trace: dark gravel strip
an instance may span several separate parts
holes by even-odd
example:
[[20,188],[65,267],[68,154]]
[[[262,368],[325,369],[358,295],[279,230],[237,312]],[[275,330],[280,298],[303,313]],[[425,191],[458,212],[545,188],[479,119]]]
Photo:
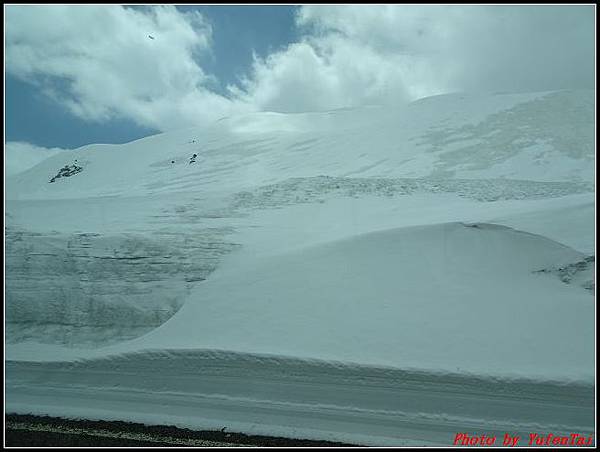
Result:
[[[60,433],[41,431],[23,430],[7,428],[5,432],[5,446],[8,447],[164,447],[173,446],[170,444],[146,441],[142,441],[120,438],[112,438],[102,437],[84,434],[66,433]],[[181,448],[181,445],[176,446]]]
[[[67,419],[45,416],[6,414],[5,425],[5,447],[38,446],[54,447],[58,446],[75,447],[116,447],[120,446],[141,447],[183,447],[187,446],[198,447],[240,446],[269,447],[357,447],[354,445],[334,442],[251,435],[224,431],[198,431],[170,426],[149,425],[119,421],[100,421]],[[119,438],[120,434],[128,437]]]

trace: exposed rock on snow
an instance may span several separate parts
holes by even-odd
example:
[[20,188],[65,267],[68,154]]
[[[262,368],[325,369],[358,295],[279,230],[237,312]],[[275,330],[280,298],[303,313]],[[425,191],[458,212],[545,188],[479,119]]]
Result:
[[579,261],[558,267],[554,266],[546,269],[538,270],[537,273],[549,273],[557,276],[560,280],[566,284],[575,284],[587,290],[593,295],[595,295],[595,282],[594,278],[595,272],[595,256],[589,256]]
[[63,177],[69,177],[74,175],[82,171],[83,169],[82,167],[75,165],[77,164],[74,164],[70,165],[66,165],[60,169],[56,176],[52,177],[48,183],[52,183],[59,179]]

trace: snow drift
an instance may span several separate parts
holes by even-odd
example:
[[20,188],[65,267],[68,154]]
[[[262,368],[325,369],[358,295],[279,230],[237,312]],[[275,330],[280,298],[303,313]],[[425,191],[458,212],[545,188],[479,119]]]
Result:
[[180,312],[161,327],[129,345],[134,349],[167,347],[175,349],[202,348],[264,353],[408,368],[484,375],[593,381],[594,333],[594,300],[583,287],[575,289],[556,278],[540,274],[541,269],[583,260],[583,254],[545,238],[496,225],[449,223],[376,232],[318,246],[285,255],[255,260],[245,271],[221,272],[195,288]]

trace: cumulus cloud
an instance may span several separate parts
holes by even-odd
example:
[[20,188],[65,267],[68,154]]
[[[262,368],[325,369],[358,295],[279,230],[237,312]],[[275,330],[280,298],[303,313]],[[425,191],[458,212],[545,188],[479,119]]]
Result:
[[399,102],[452,91],[539,91],[568,88],[595,88],[595,34],[594,11],[592,6],[437,6],[433,5],[331,6],[313,5],[299,8],[295,23],[305,31],[302,41],[264,59],[255,58],[252,74],[243,81],[244,91],[241,98],[261,108],[289,111],[297,111],[374,103]]
[[46,148],[34,145],[24,142],[7,142],[4,147],[5,169],[5,175],[10,176],[20,173],[36,165],[47,158],[60,152],[69,151],[61,148]]
[[410,56],[399,55],[385,56],[370,48],[337,35],[330,35],[325,38],[309,39],[290,45],[285,51],[273,54],[264,59],[255,57],[251,78],[246,78],[242,83],[243,89],[230,88],[233,93],[246,102],[255,105],[260,109],[284,112],[297,112],[328,109],[377,103],[384,99],[396,102],[404,102],[409,98],[408,87],[412,74],[417,73],[419,63]]
[[163,129],[200,124],[212,118],[245,110],[249,107],[213,93],[208,87],[215,81],[204,72],[198,62],[205,55],[210,54],[212,30],[202,15],[197,12],[182,13],[172,6],[162,6],[146,8],[129,8],[116,5],[104,6],[18,6],[6,7],[6,69],[10,74],[28,81],[84,119],[99,121],[117,117],[131,118],[141,125]]
[[254,56],[253,65],[238,85],[228,87],[227,95],[214,93],[215,79],[201,68],[204,58],[220,58],[212,53],[213,26],[198,12],[182,12],[171,6],[136,7],[108,6],[39,6],[7,6],[6,11],[6,69],[10,74],[28,81],[82,118],[98,121],[123,117],[160,130],[203,124],[232,114],[261,110],[292,112],[324,110],[368,104],[400,103],[431,95],[457,91],[538,91],[567,88],[595,88],[595,12],[593,6],[564,6],[348,5],[338,6],[310,5],[297,8],[296,22],[301,38],[281,50],[262,57]]

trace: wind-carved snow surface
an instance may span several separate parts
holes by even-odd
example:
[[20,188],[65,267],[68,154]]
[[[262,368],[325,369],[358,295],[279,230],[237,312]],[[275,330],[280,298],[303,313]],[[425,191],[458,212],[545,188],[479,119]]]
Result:
[[[436,175],[456,174],[494,177],[495,173],[506,177],[549,180],[547,178],[567,179],[594,178],[594,130],[581,118],[592,117],[594,110],[594,98],[585,91],[574,92],[564,91],[551,94],[490,115],[483,121],[476,124],[466,124],[461,127],[433,127],[422,137],[419,144],[428,147],[430,152],[440,153],[440,158],[436,166]],[[591,164],[587,170],[581,167],[581,160]]]
[[[370,107],[294,115],[261,113],[223,119],[210,127],[162,134],[123,145],[94,145],[50,157],[34,167],[6,179],[6,411],[169,424],[195,428],[212,428],[379,445],[450,444],[459,430],[485,433],[594,432],[595,196],[594,91],[563,91],[550,93],[436,96],[399,108]],[[75,158],[82,170],[74,176],[47,181]]]

